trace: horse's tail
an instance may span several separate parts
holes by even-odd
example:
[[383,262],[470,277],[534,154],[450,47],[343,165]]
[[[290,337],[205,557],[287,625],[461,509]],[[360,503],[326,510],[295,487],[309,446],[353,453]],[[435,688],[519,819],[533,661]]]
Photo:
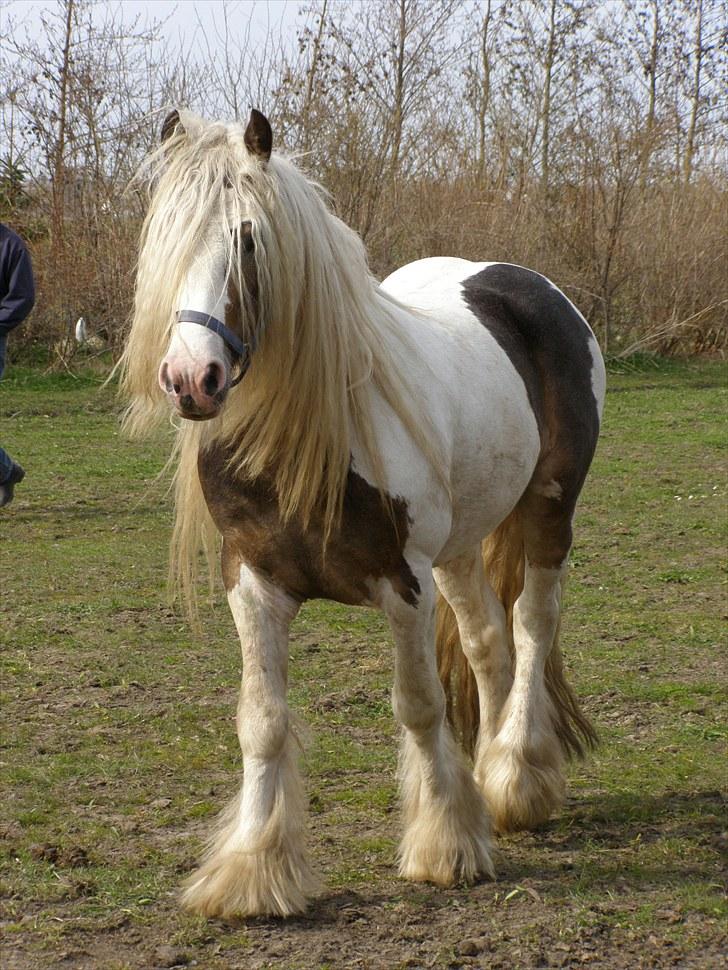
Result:
[[[479,707],[477,687],[474,676],[461,647],[455,614],[442,596],[438,594],[436,636],[438,670],[446,693],[448,718],[466,751],[473,755],[479,726]],[[512,668],[514,663],[513,628],[513,607],[523,588],[525,563],[521,520],[518,511],[514,510],[493,533],[482,542],[482,552],[485,575],[505,609]],[[575,694],[565,678],[558,629],[545,668],[545,683],[552,702],[555,719],[554,727],[565,755],[583,757],[586,748],[592,748],[597,742],[596,730],[581,709]]]

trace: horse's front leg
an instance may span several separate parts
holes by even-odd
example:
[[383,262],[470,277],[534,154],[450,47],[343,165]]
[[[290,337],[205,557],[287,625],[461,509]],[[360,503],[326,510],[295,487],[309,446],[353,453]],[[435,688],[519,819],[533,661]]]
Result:
[[238,582],[227,594],[242,645],[243,677],[237,715],[238,735],[242,751],[244,772],[241,791],[224,813],[201,866],[188,880],[182,899],[188,909],[210,916],[289,915],[302,912],[317,885],[308,865],[304,849],[305,799],[297,766],[296,741],[291,728],[286,699],[289,627],[297,612],[299,603],[256,572],[242,565]]
[[392,586],[384,593],[383,604],[391,625],[396,646],[393,703],[395,715],[404,728],[400,768],[405,831],[400,852],[400,874],[408,879],[450,885],[458,881],[472,882],[480,876],[494,874],[490,854],[490,823],[484,800],[445,719],[445,695],[437,673],[434,637],[435,591],[430,561],[424,561],[418,566],[412,565],[420,586],[416,606],[406,602]]

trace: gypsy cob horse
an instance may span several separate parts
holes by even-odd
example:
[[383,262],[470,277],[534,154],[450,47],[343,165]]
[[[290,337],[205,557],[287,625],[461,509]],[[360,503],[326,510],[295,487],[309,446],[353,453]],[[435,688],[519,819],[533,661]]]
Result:
[[544,276],[516,265],[438,258],[418,260],[377,283],[369,271],[363,242],[330,209],[324,192],[288,159],[272,150],[271,124],[255,109],[247,123],[210,123],[176,110],[165,119],[160,146],[147,162],[152,194],[141,238],[133,320],[122,360],[122,388],[130,403],[124,420],[131,432],[143,432],[172,412],[176,417],[176,514],[172,560],[182,588],[191,591],[201,548],[214,557],[221,541],[221,571],[242,648],[243,676],[236,719],[244,771],[239,794],[224,813],[199,868],[187,881],[182,902],[194,912],[218,916],[287,915],[302,912],[318,886],[305,849],[305,799],[298,769],[295,725],[286,700],[289,627],[304,600],[320,597],[384,610],[394,638],[393,711],[402,728],[400,771],[404,831],[398,860],[401,876],[447,886],[493,875],[490,832],[536,827],[557,808],[563,796],[565,758],[594,743],[595,734],[565,679],[558,641],[561,601],[575,506],[596,446],[605,389],[605,369],[594,334],[573,304]]

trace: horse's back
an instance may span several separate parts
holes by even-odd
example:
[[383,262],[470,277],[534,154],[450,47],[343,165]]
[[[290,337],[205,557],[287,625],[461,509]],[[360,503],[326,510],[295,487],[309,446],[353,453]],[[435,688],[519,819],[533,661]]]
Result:
[[455,258],[435,257],[414,262],[394,272],[382,284],[384,289],[399,300],[440,320],[443,326],[450,327],[452,320],[482,327],[495,342],[520,376],[543,437],[552,440],[570,437],[576,463],[588,466],[598,435],[605,390],[604,365],[595,336],[582,314],[554,284],[541,274],[517,265],[505,263],[477,263]]
[[398,300],[419,310],[434,314],[441,313],[445,325],[448,305],[456,294],[478,323],[489,331],[523,375],[526,360],[558,359],[560,367],[566,366],[578,386],[584,386],[584,374],[600,416],[604,397],[604,367],[596,338],[584,317],[569,299],[545,276],[522,266],[501,262],[475,262],[455,257],[432,257],[415,261],[396,270],[383,281],[382,288]]

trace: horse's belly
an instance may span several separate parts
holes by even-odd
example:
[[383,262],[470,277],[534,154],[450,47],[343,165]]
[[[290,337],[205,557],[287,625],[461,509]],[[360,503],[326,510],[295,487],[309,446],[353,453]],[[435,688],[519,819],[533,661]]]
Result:
[[[471,548],[497,527],[515,506],[530,482],[542,448],[539,426],[522,379],[507,356],[482,327],[471,325],[465,311],[456,335],[450,335],[447,362],[440,365],[440,373],[445,379],[435,384],[422,380],[420,386],[428,389],[426,405],[441,436],[439,451],[446,455],[450,514],[449,527],[432,553],[435,563],[443,562]],[[419,517],[427,518],[427,506],[432,504],[432,487],[419,493],[422,501],[413,501],[411,506],[414,511],[413,540],[418,532]],[[413,481],[431,482],[429,476],[420,473]]]
[[501,408],[499,422],[494,426],[493,421],[480,423],[480,434],[475,431],[469,436],[471,443],[469,450],[463,450],[453,463],[451,488],[452,514],[450,534],[436,558],[436,563],[443,562],[468,550],[489,534],[506,518],[523,494],[533,474],[539,455],[541,444],[535,417],[525,401],[513,406],[513,401]]

